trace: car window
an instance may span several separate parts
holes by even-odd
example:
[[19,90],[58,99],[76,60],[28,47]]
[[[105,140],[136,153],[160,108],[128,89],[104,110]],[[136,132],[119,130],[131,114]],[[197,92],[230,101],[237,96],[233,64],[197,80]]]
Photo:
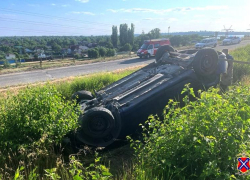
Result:
[[148,49],[153,49],[153,45],[152,44],[148,46]]
[[146,50],[148,48],[149,44],[144,44],[141,46],[141,50],[142,49]]
[[154,48],[159,48],[160,44],[156,44],[155,43]]

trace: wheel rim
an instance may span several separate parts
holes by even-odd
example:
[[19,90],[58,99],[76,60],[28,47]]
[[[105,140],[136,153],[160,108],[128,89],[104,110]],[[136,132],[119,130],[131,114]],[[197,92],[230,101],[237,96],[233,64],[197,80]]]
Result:
[[202,58],[201,65],[201,69],[202,69],[207,72],[208,71],[210,70],[213,65],[212,66],[212,61],[211,57],[210,57],[207,55],[206,55]]
[[109,128],[109,124],[108,120],[100,116],[95,116],[97,117],[94,117],[90,120],[88,122],[87,127],[88,125],[88,130],[90,131],[92,135],[100,135],[104,132]]

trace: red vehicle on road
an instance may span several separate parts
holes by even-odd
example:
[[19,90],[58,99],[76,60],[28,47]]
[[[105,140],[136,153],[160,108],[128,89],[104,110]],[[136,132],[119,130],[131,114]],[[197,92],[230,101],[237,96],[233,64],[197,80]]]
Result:
[[163,38],[165,39],[156,39],[148,40],[144,41],[144,43],[141,47],[137,52],[137,55],[141,58],[149,58],[151,56],[155,56],[156,52],[158,48],[164,45],[170,45],[170,43],[169,39]]

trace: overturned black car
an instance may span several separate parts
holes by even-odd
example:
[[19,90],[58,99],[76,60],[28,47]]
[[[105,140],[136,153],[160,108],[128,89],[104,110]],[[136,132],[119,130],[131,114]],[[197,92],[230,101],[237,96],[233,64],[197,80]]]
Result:
[[150,64],[139,70],[131,74],[96,92],[95,97],[89,91],[82,91],[76,92],[73,96],[80,104],[83,113],[79,119],[81,127],[77,133],[77,140],[88,145],[103,147],[111,144],[117,139],[122,138],[132,133],[137,129],[139,124],[145,122],[150,114],[161,114],[165,106],[170,99],[178,98],[185,85],[189,83],[192,88],[196,91],[200,89],[206,89],[219,83],[218,63],[220,59],[226,59],[226,55],[221,52],[217,52],[213,49],[191,50],[186,50],[178,52],[174,50],[171,46],[166,45],[159,48],[155,57],[155,62]]

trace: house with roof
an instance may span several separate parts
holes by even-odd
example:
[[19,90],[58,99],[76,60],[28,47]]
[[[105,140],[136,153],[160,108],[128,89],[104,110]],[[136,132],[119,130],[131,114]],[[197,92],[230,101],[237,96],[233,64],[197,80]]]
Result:
[[27,48],[25,48],[25,53],[33,53],[33,51]]
[[73,45],[72,47],[71,45],[71,50],[73,53],[74,54],[82,54],[82,52],[85,52],[90,48],[86,46],[77,45]]
[[73,51],[69,48],[63,48],[61,51],[62,54],[71,54],[72,52]]
[[5,58],[7,59],[5,60],[14,60],[16,57],[16,55],[11,53],[7,54],[6,54]]

